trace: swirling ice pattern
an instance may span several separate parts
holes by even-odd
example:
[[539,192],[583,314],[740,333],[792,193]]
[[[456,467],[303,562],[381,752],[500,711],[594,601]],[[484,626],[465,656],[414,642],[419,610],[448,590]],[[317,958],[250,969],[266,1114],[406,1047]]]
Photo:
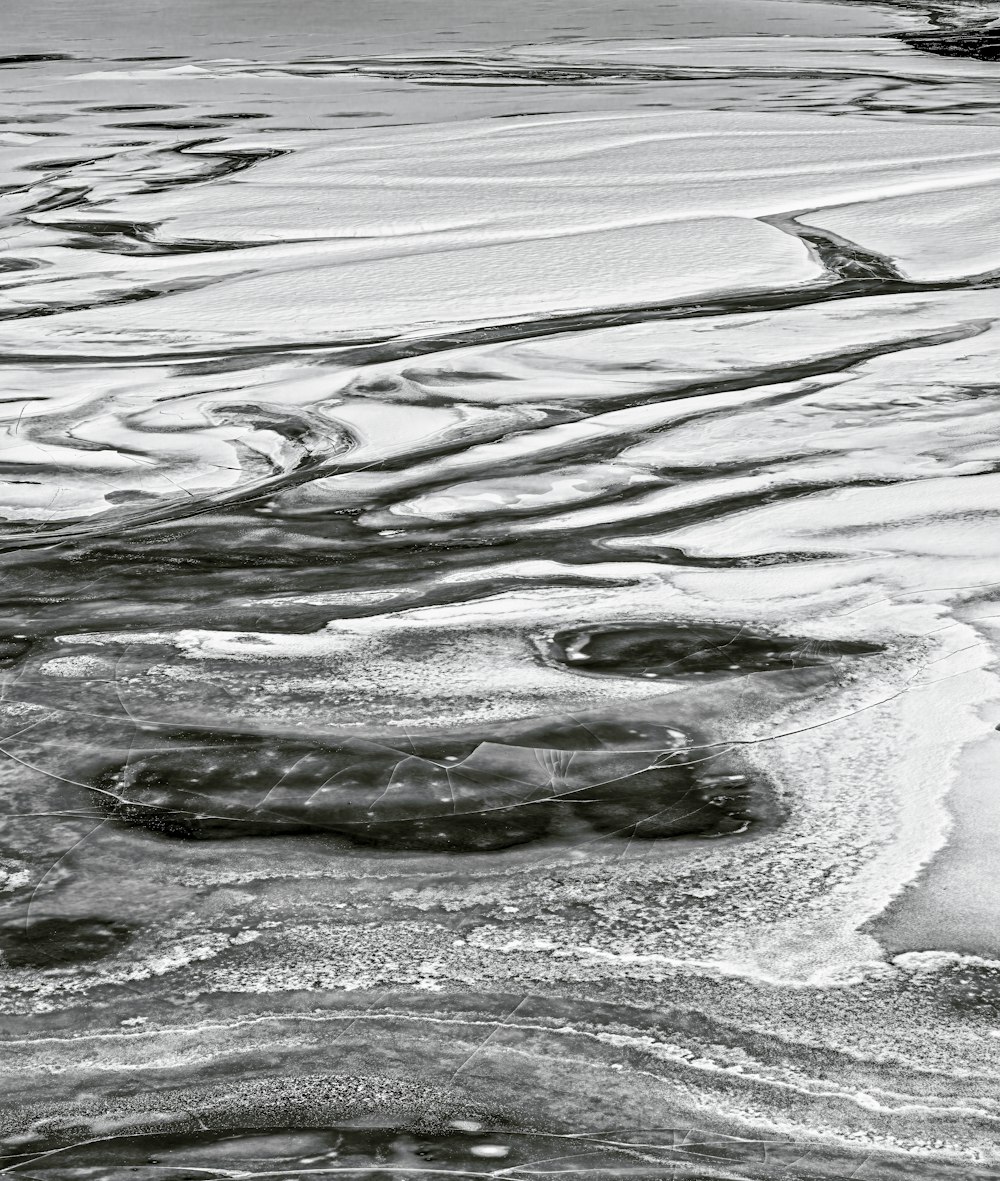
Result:
[[3,759],[3,1170],[37,1178],[630,1176],[691,1178],[998,1178],[1000,945],[995,870],[997,510],[1000,487],[1000,113],[996,5],[758,0],[444,8],[377,4],[106,6],[49,1],[17,10],[3,65],[0,283]]

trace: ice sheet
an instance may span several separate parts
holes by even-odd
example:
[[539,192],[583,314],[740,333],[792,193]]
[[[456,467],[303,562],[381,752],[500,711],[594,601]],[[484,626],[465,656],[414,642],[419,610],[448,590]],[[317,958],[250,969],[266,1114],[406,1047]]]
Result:
[[4,1018],[0,1149],[31,1177],[203,1168],[243,1176],[346,1168],[483,1175],[565,1167],[582,1175],[899,1176],[980,1181],[996,1176],[997,1075],[993,773],[1000,690],[996,674],[998,269],[994,204],[1000,177],[1000,110],[988,39],[960,41],[984,6],[727,0],[466,6],[290,2],[104,6],[13,0],[0,99],[0,506],[3,578],[0,1008]]

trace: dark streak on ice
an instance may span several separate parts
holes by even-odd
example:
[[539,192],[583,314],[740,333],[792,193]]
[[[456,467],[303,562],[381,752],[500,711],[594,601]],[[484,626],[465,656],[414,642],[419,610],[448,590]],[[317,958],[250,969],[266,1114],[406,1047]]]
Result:
[[722,1145],[718,1142],[689,1142],[675,1151],[672,1136],[660,1147],[655,1131],[630,1143],[628,1134],[596,1134],[569,1139],[498,1120],[447,1119],[428,1111],[414,1121],[391,1124],[359,1118],[353,1126],[315,1119],[284,1126],[204,1123],[199,1130],[169,1131],[156,1130],[66,1143],[66,1137],[30,1137],[0,1158],[17,1175],[59,1179],[86,1175],[100,1181],[157,1181],[161,1178],[198,1178],[207,1172],[218,1177],[272,1177],[277,1166],[283,1177],[342,1174],[360,1181],[384,1181],[393,1178],[496,1176],[497,1168],[534,1171],[564,1160],[573,1165],[572,1175],[590,1181],[623,1175],[650,1181],[680,1162],[718,1159]]
[[706,622],[677,622],[668,624],[620,624],[558,632],[551,640],[554,658],[577,671],[629,677],[660,678],[713,675],[737,676],[749,673],[827,666],[849,656],[877,654],[885,649],[881,645],[856,642],[792,638],[762,634],[746,627],[735,627]]
[[47,968],[86,962],[101,959],[120,950],[131,937],[131,930],[124,922],[94,917],[28,915],[0,923],[0,952],[6,965],[12,968]]
[[25,53],[19,54],[0,56],[0,67],[7,66],[15,66],[53,61],[64,61],[75,60],[73,55],[57,53]]
[[10,667],[18,663],[31,649],[34,642],[31,637],[23,635],[6,634],[0,633],[0,668]]
[[972,58],[985,61],[1000,61],[1000,26],[993,25],[986,28],[968,28],[951,31],[917,32],[904,34],[899,38],[915,49],[942,56]]
[[[307,354],[327,353],[345,365],[375,364],[475,345],[539,338],[573,331],[635,324],[650,321],[712,317],[794,309],[858,298],[946,291],[994,289],[1000,287],[1000,276],[989,275],[932,284],[905,280],[852,279],[807,285],[792,291],[749,291],[730,296],[668,303],[610,307],[551,316],[534,316],[523,321],[482,325],[446,335],[408,338],[389,332],[361,340],[335,337],[261,345],[228,345],[220,349],[154,350],[136,354],[60,351],[59,363],[88,364],[130,363],[159,361],[189,363],[197,360],[269,357],[277,359]],[[18,351],[0,355],[0,364],[52,364],[52,355]],[[233,243],[183,242],[177,252],[231,250]],[[133,228],[129,224],[109,222],[94,222],[98,234],[130,233]],[[150,227],[134,227],[139,242]],[[801,236],[818,237],[820,232],[810,229]],[[154,253],[171,253],[171,248],[154,248]],[[79,229],[78,223],[67,223],[66,229]],[[257,245],[247,245],[240,249],[253,250]]]
[[502,849],[552,835],[574,836],[580,821],[600,833],[654,837],[689,835],[713,836],[746,829],[752,821],[750,782],[744,775],[719,770],[719,754],[670,724],[638,723],[633,726],[599,722],[536,724],[508,733],[400,740],[349,740],[338,747],[238,736],[221,743],[176,744],[105,769],[95,780],[96,801],[117,819],[171,836],[199,840],[323,833],[390,850],[470,853]]

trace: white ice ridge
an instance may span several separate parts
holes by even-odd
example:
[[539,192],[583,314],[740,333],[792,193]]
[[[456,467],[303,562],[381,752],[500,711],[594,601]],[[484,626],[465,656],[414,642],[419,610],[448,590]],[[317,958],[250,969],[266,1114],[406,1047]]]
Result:
[[[284,147],[286,153],[214,182],[123,196],[121,177],[95,178],[88,202],[31,218],[64,230],[143,225],[154,242],[180,247],[179,255],[109,255],[50,249],[45,271],[7,284],[20,307],[36,287],[47,301],[64,281],[76,299],[89,283],[106,298],[163,284],[173,292],[108,308],[69,311],[3,326],[0,343],[8,347],[70,345],[77,350],[108,348],[192,350],[230,345],[335,341],[499,323],[605,308],[689,300],[723,292],[794,288],[822,278],[820,263],[799,238],[759,219],[895,199],[933,209],[939,193],[962,189],[963,235],[985,240],[994,222],[993,188],[1000,180],[1000,128],[906,125],[792,114],[640,111],[364,129],[214,142],[193,150],[215,155]],[[913,229],[921,259],[950,248],[929,212]],[[194,243],[215,244],[211,252],[185,252]],[[965,252],[964,264],[978,274],[982,264]]]
[[[778,313],[755,310],[753,294],[825,282],[823,266],[792,223],[809,223],[894,256],[917,278],[962,277],[996,266],[993,195],[1000,180],[1000,128],[926,126],[798,115],[642,111],[275,135],[207,144],[167,165],[145,152],[68,169],[59,184],[90,197],[7,232],[10,248],[37,265],[0,275],[0,284],[20,317],[0,324],[0,349],[30,356],[8,369],[0,439],[7,474],[0,490],[2,516],[26,521],[70,519],[158,499],[213,493],[351,450],[351,466],[409,454],[415,462],[451,437],[488,449],[442,460],[434,478],[460,481],[430,501],[410,499],[420,480],[383,471],[305,488],[291,499],[323,510],[377,490],[401,492],[405,503],[365,522],[376,527],[578,504],[635,484],[660,484],[675,455],[549,472],[529,486],[497,484],[491,443],[514,431],[508,451],[558,453],[566,431],[547,432],[546,411],[524,405],[657,397],[694,382],[738,377],[743,390],[774,381],[770,368],[839,354],[944,331],[976,333],[1000,314],[992,293],[870,298]],[[338,374],[327,366],[278,366],[252,352],[264,346],[421,335],[620,307],[700,300],[718,293],[743,293],[748,313],[549,337],[548,341],[461,350]],[[208,165],[223,152],[250,154],[266,144],[287,151],[230,176],[147,190],[145,180]],[[95,225],[147,226],[163,253],[127,253],[64,240]],[[235,345],[249,350],[240,372],[180,376],[169,367],[174,356],[227,351]],[[898,479],[909,443],[873,471],[864,439],[846,448],[861,476]],[[760,488],[798,481],[803,472],[754,475]],[[989,464],[963,440],[957,464]],[[54,468],[62,473],[54,491],[37,473]],[[59,369],[39,369],[32,357],[57,359]],[[834,482],[849,475],[838,466],[823,475]],[[905,204],[904,229],[890,214]],[[594,438],[614,424],[594,421]]]
[[[772,312],[657,321],[456,350],[348,371],[326,385],[323,411],[366,439],[367,454],[398,452],[397,423],[419,412],[433,431],[441,427],[428,418],[443,398],[499,409],[556,403],[588,413],[582,420],[537,423],[496,441],[472,441],[460,451],[412,462],[395,470],[345,470],[283,493],[275,505],[282,514],[320,514],[381,501],[360,520],[369,527],[399,529],[478,519],[485,529],[509,527],[509,515],[537,514],[516,524],[519,534],[635,520],[741,493],[831,483],[910,479],[988,471],[997,462],[997,413],[991,395],[1000,343],[1000,301],[994,291],[964,291],[846,300]],[[551,513],[576,504],[585,506],[554,519]],[[389,401],[394,413],[379,415]],[[605,504],[586,504],[612,494]]]
[[[821,278],[824,271],[799,239],[751,219],[715,218],[686,223],[600,230],[563,237],[436,250],[354,262],[337,250],[310,251],[308,258],[277,262],[273,269],[246,273],[223,277],[206,287],[112,309],[50,316],[38,331],[41,338],[66,334],[75,341],[126,342],[146,347],[155,339],[176,348],[212,348],[227,344],[312,343],[363,340],[415,330],[434,332],[471,323],[495,324],[540,316],[570,315],[598,308],[644,306],[728,291],[796,287]],[[231,257],[222,264],[233,270]]]
[[211,185],[100,201],[100,186],[92,195],[98,204],[34,216],[35,222],[116,221],[158,225],[153,237],[159,241],[261,243],[351,238],[387,240],[378,254],[409,253],[455,245],[482,245],[713,217],[759,217],[784,211],[916,193],[996,178],[1000,167],[1000,128],[884,124],[807,115],[692,111],[633,111],[497,119],[246,139],[216,140],[192,151],[212,155],[287,147],[287,152]]

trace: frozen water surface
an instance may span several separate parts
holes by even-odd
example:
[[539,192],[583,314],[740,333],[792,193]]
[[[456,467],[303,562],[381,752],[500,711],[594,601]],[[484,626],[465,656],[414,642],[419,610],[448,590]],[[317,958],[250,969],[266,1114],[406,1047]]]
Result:
[[759,0],[464,3],[9,1],[0,64],[0,622],[2,1168],[32,1178],[355,1177],[950,1178],[999,1178],[998,636],[1000,5]]

